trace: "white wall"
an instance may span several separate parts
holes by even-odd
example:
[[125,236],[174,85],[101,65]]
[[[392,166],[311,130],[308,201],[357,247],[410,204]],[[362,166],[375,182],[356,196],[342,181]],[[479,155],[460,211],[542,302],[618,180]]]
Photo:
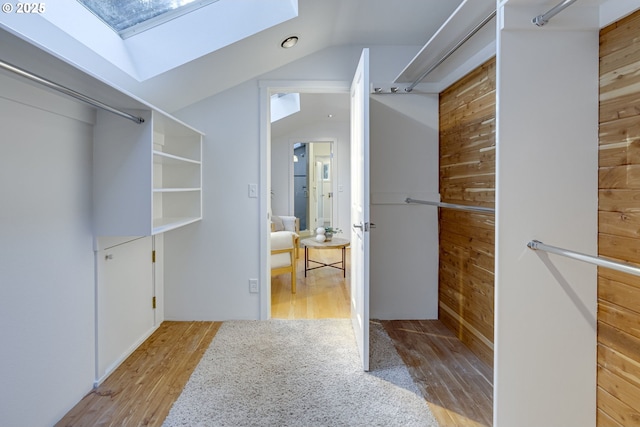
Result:
[[[0,165],[0,192],[2,199],[0,238],[0,338],[4,344],[0,347],[0,426],[52,425],[68,412],[86,393],[144,340],[163,319],[163,237],[155,237],[157,254],[155,263],[157,310],[151,310],[152,282],[151,237],[147,237],[142,251],[126,245],[118,246],[117,260],[124,250],[141,260],[128,270],[122,282],[103,281],[100,289],[112,298],[97,298],[97,280],[104,280],[105,269],[96,269],[97,264],[106,267],[105,252],[97,252],[104,258],[95,259],[94,250],[103,248],[114,242],[122,243],[123,238],[104,238],[94,248],[92,195],[93,165],[93,128],[96,118],[95,110],[57,94],[44,90],[21,79],[0,75],[0,127],[2,131]],[[101,331],[96,323],[96,307],[101,307]],[[132,280],[141,298],[132,300]],[[145,309],[144,326],[139,323],[140,307]],[[145,276],[143,282],[133,277],[141,273]],[[123,274],[119,266],[110,272]],[[137,328],[132,325],[131,320],[138,322]],[[134,316],[123,317],[124,311]],[[102,334],[97,344],[96,333]]]
[[94,377],[95,350],[94,319],[94,267],[91,213],[92,111],[73,102],[25,84],[20,80],[0,75],[0,126],[2,130],[0,164],[0,193],[2,197],[0,213],[0,328],[0,425],[5,426],[42,426],[54,424],[91,389]]
[[259,164],[257,82],[250,81],[200,103],[184,111],[179,115],[188,123],[205,133],[203,148],[203,221],[165,234],[165,317],[169,320],[195,320],[254,319],[258,317],[258,295],[249,293],[248,278],[258,278],[259,262],[258,233],[259,227],[258,198],[248,198],[248,184],[253,183],[258,184]]
[[[437,208],[407,204],[403,201],[408,197],[439,201],[438,95],[409,95],[375,95],[371,97],[370,109],[371,113],[370,151],[371,173],[371,220],[376,226],[371,232],[370,289],[370,318],[385,319],[436,319],[438,315],[438,224]],[[417,118],[410,117],[418,111]]]
[[494,426],[594,426],[596,411],[596,267],[573,260],[531,251],[525,245],[532,239],[584,253],[597,254],[598,92],[598,10],[577,3],[555,17],[548,26],[539,29],[530,23],[532,17],[540,13],[540,8],[513,5],[510,1],[499,13],[504,26],[498,30],[497,82],[496,264]]
[[[258,199],[248,199],[247,184],[260,182],[260,161],[259,80],[351,81],[361,52],[360,46],[329,48],[202,101],[175,113],[175,115],[205,133],[203,154],[204,170],[204,207],[205,217],[201,224],[165,236],[165,279],[166,315],[168,319],[202,319],[219,320],[245,318],[256,319],[261,315],[259,294],[250,294],[248,290],[248,278],[260,278],[259,250],[259,221],[266,221],[266,212],[260,212]],[[418,51],[420,47],[378,47],[371,50],[372,81],[391,81]],[[266,188],[260,188],[260,192],[266,195]]]

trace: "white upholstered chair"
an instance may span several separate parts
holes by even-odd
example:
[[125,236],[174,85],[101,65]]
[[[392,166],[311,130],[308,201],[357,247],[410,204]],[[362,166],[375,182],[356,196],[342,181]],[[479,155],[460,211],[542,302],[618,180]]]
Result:
[[295,239],[296,257],[299,257],[299,239],[300,229],[299,231],[300,223],[299,218],[293,216],[289,216],[271,215],[271,232],[287,231],[295,233]]
[[292,293],[296,293],[296,240],[298,236],[295,232],[287,231],[276,231],[271,233],[271,275],[274,276],[287,273],[291,273],[291,289]]

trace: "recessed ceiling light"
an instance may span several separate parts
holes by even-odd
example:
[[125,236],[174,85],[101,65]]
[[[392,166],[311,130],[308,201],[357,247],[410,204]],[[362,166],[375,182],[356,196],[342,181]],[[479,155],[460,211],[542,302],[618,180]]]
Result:
[[327,117],[329,118],[333,118],[333,114],[328,114]]
[[297,36],[290,36],[286,38],[281,42],[281,47],[284,48],[290,48],[296,45],[299,39]]

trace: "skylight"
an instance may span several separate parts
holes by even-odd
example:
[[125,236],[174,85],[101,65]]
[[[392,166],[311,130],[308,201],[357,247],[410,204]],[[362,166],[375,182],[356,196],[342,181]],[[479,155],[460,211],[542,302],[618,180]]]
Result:
[[283,118],[296,113],[300,111],[300,93],[278,93],[271,96],[271,123],[275,122]]
[[154,27],[204,6],[213,3],[219,0],[125,0],[115,1],[93,0],[77,0],[123,38],[125,38]]
[[[121,71],[138,81],[144,81],[244,39],[293,18],[298,15],[298,0],[56,0],[56,7],[48,8],[45,14],[35,14],[26,20],[22,14],[0,14],[0,27],[17,35],[75,66],[109,82],[122,81]],[[128,27],[119,34],[97,15],[84,5],[90,5],[115,21],[113,26]],[[109,15],[115,11],[113,4],[122,5],[119,14]],[[130,15],[137,15],[136,20],[128,21]],[[148,13],[152,9],[157,12]]]

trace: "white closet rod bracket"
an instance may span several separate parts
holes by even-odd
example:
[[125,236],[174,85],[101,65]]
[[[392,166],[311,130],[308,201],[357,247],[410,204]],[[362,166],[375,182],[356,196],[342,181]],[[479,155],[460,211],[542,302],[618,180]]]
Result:
[[108,111],[112,113],[140,124],[145,121],[142,117],[138,117],[110,106],[73,90],[37,75],[11,64],[0,60],[0,67],[6,70],[57,91],[81,101],[92,106]]
[[545,13],[537,16],[532,19],[532,23],[539,27],[541,27],[547,24],[551,18],[578,0],[565,0],[560,3]]
[[493,208],[465,205],[454,204],[448,203],[418,200],[410,198],[406,198],[404,203],[411,204],[420,204],[452,209],[468,211],[484,213],[495,213],[495,209]]
[[630,274],[637,276],[640,276],[640,267],[629,263],[611,260],[601,257],[593,256],[553,246],[547,245],[537,240],[532,240],[526,245],[533,250],[542,250],[551,253],[603,267]]

